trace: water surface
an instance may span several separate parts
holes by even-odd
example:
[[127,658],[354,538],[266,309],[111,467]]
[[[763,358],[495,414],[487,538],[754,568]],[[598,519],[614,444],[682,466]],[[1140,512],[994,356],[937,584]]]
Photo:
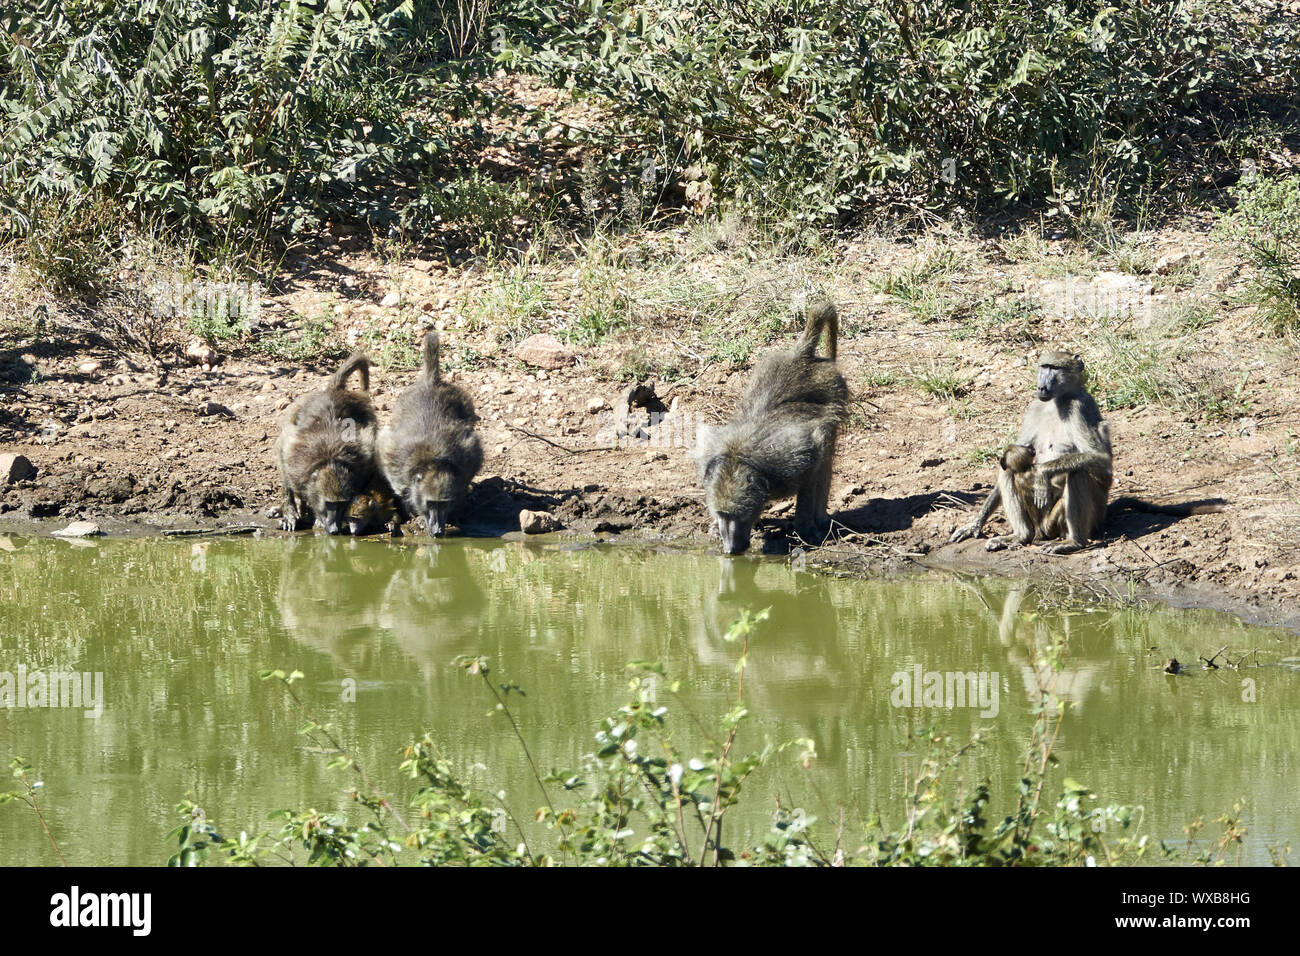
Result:
[[[0,708],[0,761],[19,754],[38,768],[44,811],[70,863],[160,864],[172,850],[162,839],[178,822],[172,807],[189,792],[226,831],[257,830],[274,808],[344,807],[349,780],[297,734],[305,720],[280,687],[257,678],[264,667],[302,670],[301,694],[318,719],[332,721],[382,790],[401,800],[411,791],[396,769],[402,747],[427,730],[436,736],[468,781],[527,819],[542,802],[519,747],[482,686],[452,662],[458,654],[482,654],[527,693],[511,705],[542,767],[579,767],[600,719],[629,698],[628,660],[660,660],[681,686],[679,699],[661,691],[683,744],[700,740],[686,712],[710,722],[734,700],[737,648],[722,637],[742,610],[772,609],[752,644],[744,691],[753,715],[739,746],[809,737],[819,757],[808,771],[788,752],[748,784],[746,831],[763,829],[777,800],[828,821],[844,813],[848,843],[859,839],[854,823],[876,811],[897,822],[903,791],[918,759],[908,735],[930,727],[962,739],[982,728],[989,742],[971,758],[967,777],[989,777],[1000,813],[1013,800],[1031,722],[1037,645],[1065,635],[1070,653],[1056,690],[1072,702],[1057,748],[1061,769],[1110,801],[1143,807],[1143,832],[1177,842],[1192,818],[1217,816],[1239,800],[1249,827],[1245,861],[1267,863],[1267,845],[1299,840],[1298,747],[1296,637],[1209,612],[1092,608],[1003,582],[932,575],[888,581],[847,580],[798,570],[779,559],[460,540],[442,542],[332,539],[58,541],[0,537],[0,673],[74,671],[104,674],[103,713],[89,720],[80,709]],[[919,671],[984,674],[998,690],[997,708],[898,706],[897,673],[911,675]],[[0,809],[0,864],[53,863],[53,853],[31,813],[12,803]],[[1227,644],[1232,658],[1257,646],[1259,666],[1166,677],[1159,669],[1167,656],[1190,662]]]

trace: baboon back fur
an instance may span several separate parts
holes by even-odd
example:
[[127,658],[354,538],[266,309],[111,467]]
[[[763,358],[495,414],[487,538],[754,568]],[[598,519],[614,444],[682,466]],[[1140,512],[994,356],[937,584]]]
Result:
[[[765,356],[757,365],[734,417],[727,425],[714,429],[702,429],[694,455],[705,487],[707,505],[722,533],[724,549],[736,554],[746,549],[751,528],[768,502],[797,494],[795,530],[811,539],[824,521],[835,439],[848,402],[848,388],[835,363],[837,318],[834,306],[824,301],[809,308],[805,330],[793,347]],[[823,333],[827,337],[829,358],[817,357],[816,350]],[[733,541],[726,523],[735,522]]]
[[409,512],[427,517],[430,533],[439,534],[449,514],[463,501],[470,483],[482,465],[482,448],[474,427],[477,418],[471,397],[459,386],[441,380],[438,359],[438,336],[430,331],[424,341],[424,368],[418,380],[399,395],[395,403],[392,424],[380,432],[377,445],[380,466],[400,501]]
[[353,372],[359,373],[363,389],[369,388],[368,359],[358,352],[345,361],[326,387],[299,397],[289,407],[274,450],[284,486],[281,525],[286,531],[295,529],[300,519],[311,515],[333,533],[339,531],[349,503],[368,486],[375,469],[376,416],[367,391],[348,391],[346,381]]

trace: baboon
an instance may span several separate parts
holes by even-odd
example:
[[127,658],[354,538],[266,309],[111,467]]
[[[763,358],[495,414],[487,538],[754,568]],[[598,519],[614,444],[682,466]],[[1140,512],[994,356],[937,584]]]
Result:
[[438,335],[429,331],[423,341],[424,367],[419,379],[397,396],[392,423],[379,432],[377,448],[380,466],[394,492],[403,513],[424,516],[430,536],[443,535],[450,514],[462,503],[471,481],[482,465],[482,449],[473,426],[477,418],[472,400],[462,388],[440,379]]
[[[1039,537],[1045,540],[1068,538],[1065,542],[1044,549],[1051,553],[1067,554],[1085,547],[1100,530],[1108,515],[1125,508],[1182,516],[1222,510],[1222,501],[1213,500],[1176,505],[1157,505],[1129,496],[1106,505],[1113,479],[1113,456],[1109,425],[1102,420],[1099,409],[1084,385],[1084,365],[1081,356],[1053,350],[1040,358],[1036,397],[1027,408],[1019,439],[1002,454],[998,481],[973,522],[952,532],[951,542],[979,536],[990,514],[1001,503],[1013,532],[1010,540],[1025,546]],[[986,547],[993,551],[1007,543],[1006,539],[995,539]]]
[[[284,488],[280,525],[283,530],[297,530],[302,519],[314,516],[316,525],[335,535],[342,532],[349,503],[368,487],[375,469],[376,416],[369,397],[369,360],[364,354],[355,353],[345,361],[323,389],[298,397],[289,407],[274,449]],[[354,371],[360,375],[361,391],[348,390],[345,383]]]
[[[792,348],[768,355],[759,363],[731,422],[719,428],[702,427],[694,454],[704,487],[706,506],[714,519],[725,554],[741,554],[748,549],[752,530],[764,507],[771,501],[796,495],[795,532],[808,542],[820,543],[829,527],[827,504],[837,431],[848,401],[848,388],[836,365],[838,320],[834,304],[819,301],[808,308],[805,329]],[[825,335],[828,355],[819,358],[815,351]]]
[[369,488],[352,500],[347,511],[347,523],[351,535],[362,535],[375,531],[383,530],[390,534],[400,534],[400,520],[398,504],[382,474],[376,473]]

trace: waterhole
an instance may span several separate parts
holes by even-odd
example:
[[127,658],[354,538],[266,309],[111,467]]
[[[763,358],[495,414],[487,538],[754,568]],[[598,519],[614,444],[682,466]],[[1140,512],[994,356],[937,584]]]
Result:
[[[278,808],[348,809],[350,778],[298,732],[307,720],[279,683],[258,678],[269,667],[303,672],[295,688],[315,719],[330,722],[380,790],[402,805],[412,787],[398,770],[402,748],[428,731],[468,783],[524,821],[544,802],[518,740],[483,684],[454,662],[459,655],[484,655],[496,681],[519,685],[507,701],[540,769],[581,768],[601,719],[640,692],[663,704],[682,747],[699,745],[737,698],[739,646],[724,637],[741,613],[771,609],[751,638],[742,691],[750,713],[737,747],[809,738],[817,754],[805,767],[804,746],[782,753],[749,782],[737,826],[757,840],[779,805],[843,830],[851,847],[873,812],[898,825],[925,735],[949,735],[958,746],[978,730],[985,741],[964,760],[963,777],[991,782],[994,810],[1004,814],[1015,799],[1040,683],[1068,702],[1049,787],[1069,776],[1095,791],[1102,802],[1132,805],[1138,832],[1178,844],[1190,822],[1240,808],[1249,830],[1242,862],[1267,863],[1269,848],[1300,833],[1295,637],[1215,613],[1106,605],[1084,593],[933,574],[890,580],[842,579],[794,567],[786,560],[599,546],[561,546],[463,540],[113,540],[70,542],[0,537],[0,757],[22,756],[34,767],[45,818],[70,864],[161,864],[173,849],[163,838],[179,821],[173,807],[189,793],[225,830],[256,832]],[[0,865],[57,863],[36,816],[15,802],[0,808]],[[53,700],[61,674],[85,676],[81,701]],[[1055,676],[1040,660],[1055,638],[1064,638],[1064,664]],[[629,661],[659,661],[664,677],[628,669]],[[1189,665],[1177,678],[1162,671],[1168,657]],[[1215,671],[1198,665],[1226,645]]]

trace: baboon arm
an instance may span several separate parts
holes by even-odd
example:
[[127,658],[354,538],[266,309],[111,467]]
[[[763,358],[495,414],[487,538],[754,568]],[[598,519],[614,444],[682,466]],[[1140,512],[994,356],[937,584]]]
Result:
[[1112,467],[1112,458],[1103,452],[1095,452],[1089,451],[1066,454],[1054,459],[1037,464],[1037,471],[1042,475],[1049,478],[1056,475],[1070,473],[1083,470],[1103,470],[1109,472]]

